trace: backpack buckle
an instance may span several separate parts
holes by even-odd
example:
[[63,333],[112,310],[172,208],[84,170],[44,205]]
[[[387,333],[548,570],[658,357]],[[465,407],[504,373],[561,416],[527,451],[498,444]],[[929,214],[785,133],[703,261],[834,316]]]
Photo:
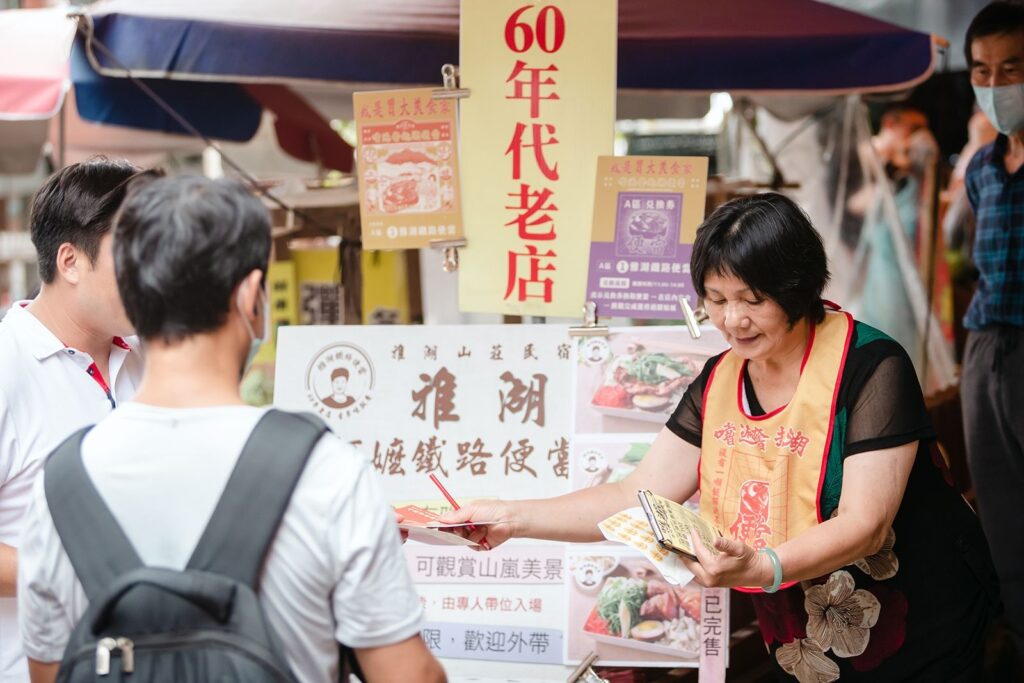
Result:
[[117,646],[121,652],[121,656],[122,672],[128,674],[134,672],[134,645],[133,641],[125,637],[119,637],[116,641]]
[[98,641],[96,652],[96,675],[103,676],[109,675],[110,671],[110,665],[111,653],[117,646],[116,640],[109,637],[105,637]]
[[123,673],[132,673],[134,669],[134,644],[132,640],[124,637],[115,638],[105,637],[98,641],[96,651],[96,675],[105,676],[110,674],[111,662],[111,656],[115,651],[119,651],[121,655],[121,667]]

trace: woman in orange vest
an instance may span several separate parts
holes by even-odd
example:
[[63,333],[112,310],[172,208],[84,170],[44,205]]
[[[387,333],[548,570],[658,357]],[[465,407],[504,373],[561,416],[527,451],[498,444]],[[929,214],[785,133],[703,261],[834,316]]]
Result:
[[541,501],[479,501],[445,517],[451,521],[510,520],[485,531],[491,548],[513,536],[584,542],[602,540],[597,522],[636,503],[638,490],[646,489],[679,502],[700,491],[701,514],[723,532],[713,552],[697,543],[698,561],[684,560],[702,585],[732,587],[752,594],[763,636],[779,668],[780,679],[811,683],[837,681],[979,681],[985,630],[999,600],[988,549],[973,512],[955,490],[935,443],[916,373],[905,351],[884,333],[856,321],[821,299],[829,275],[822,240],[798,205],[782,195],[771,193],[737,199],[720,206],[698,230],[691,260],[691,276],[713,324],[722,332],[731,349],[709,360],[636,470],[626,479]]

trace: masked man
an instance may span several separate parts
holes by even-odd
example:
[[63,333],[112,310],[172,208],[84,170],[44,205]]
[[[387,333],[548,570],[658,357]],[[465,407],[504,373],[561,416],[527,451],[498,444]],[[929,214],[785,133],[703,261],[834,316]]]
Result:
[[1019,501],[1024,485],[1024,355],[1024,5],[1007,2],[992,2],[975,17],[967,32],[965,47],[971,80],[980,108],[998,132],[995,141],[976,152],[966,172],[967,195],[976,217],[974,256],[979,273],[978,285],[963,322],[969,333],[963,364],[961,388],[966,442],[977,505],[999,577],[1008,626],[1013,633],[1019,656],[1024,656],[1024,515],[1020,514]]

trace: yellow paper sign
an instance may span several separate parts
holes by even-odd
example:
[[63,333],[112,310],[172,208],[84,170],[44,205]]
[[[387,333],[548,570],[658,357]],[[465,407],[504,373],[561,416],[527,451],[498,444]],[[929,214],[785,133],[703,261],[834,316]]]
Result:
[[278,261],[269,263],[267,275],[267,294],[269,301],[270,320],[272,333],[270,339],[263,344],[254,360],[254,364],[269,364],[273,362],[275,357],[277,332],[279,327],[298,324],[296,280],[295,264],[291,261]]
[[354,93],[353,99],[357,128],[358,174],[363,246],[365,250],[427,247],[431,240],[452,239],[462,236],[462,223],[459,208],[459,184],[455,108],[454,100],[436,100],[431,97],[432,89],[425,88]]
[[405,252],[364,251],[361,256],[361,261],[363,284],[362,290],[363,324],[408,324],[410,320],[409,287]]
[[461,147],[463,175],[463,207],[468,245],[462,252],[459,280],[461,310],[547,316],[578,316],[583,307],[597,157],[612,153],[616,67],[617,3],[613,0],[560,0],[546,4],[530,4],[517,0],[463,0],[460,35],[460,84],[473,93],[461,103]]
[[338,249],[331,247],[320,247],[304,248],[292,247],[291,252],[291,259],[295,265],[295,278],[297,285],[298,307],[298,323],[302,325],[315,325],[340,324],[344,318],[344,307],[340,282],[340,270]]

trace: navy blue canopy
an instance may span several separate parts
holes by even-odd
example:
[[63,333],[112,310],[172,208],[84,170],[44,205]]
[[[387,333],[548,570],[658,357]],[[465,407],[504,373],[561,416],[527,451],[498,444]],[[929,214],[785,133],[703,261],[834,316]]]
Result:
[[[444,63],[458,63],[459,0],[115,0],[92,7],[76,40],[72,74],[83,119],[180,133],[178,125],[149,104],[123,79],[127,70],[143,78],[213,138],[246,139],[254,133],[260,107],[240,84],[276,84],[290,86],[300,93],[330,84],[358,84],[367,89],[388,84],[437,84]],[[623,90],[786,92],[815,94],[905,89],[927,77],[934,67],[933,37],[813,0],[619,0],[618,87]]]

